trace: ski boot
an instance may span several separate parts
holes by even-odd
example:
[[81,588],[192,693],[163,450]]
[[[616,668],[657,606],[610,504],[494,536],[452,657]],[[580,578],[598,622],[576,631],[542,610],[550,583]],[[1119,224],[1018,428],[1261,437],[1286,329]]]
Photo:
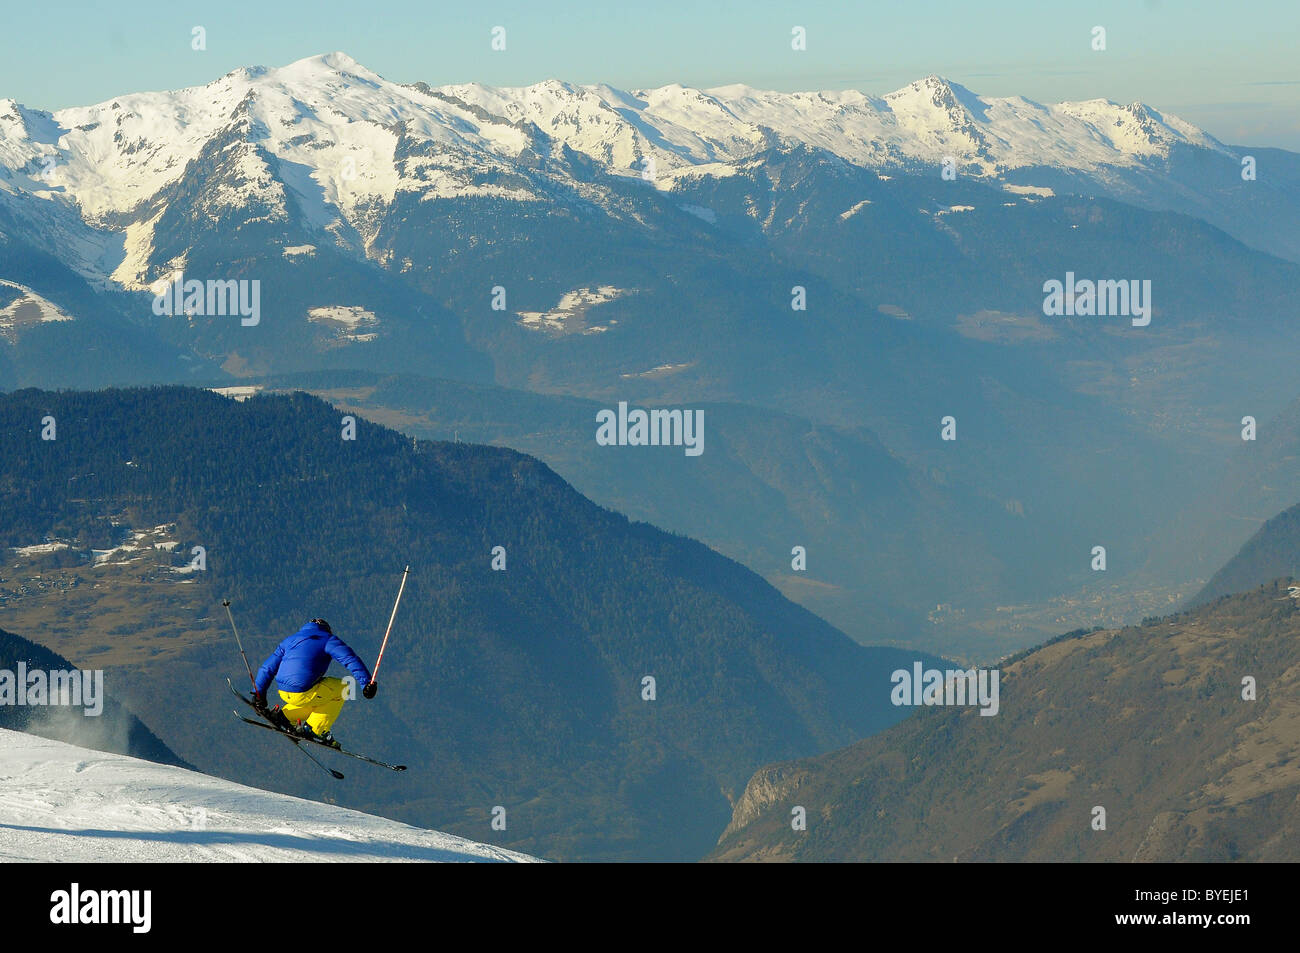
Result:
[[284,731],[292,732],[294,730],[292,724],[282,711],[281,706],[277,705],[272,708],[266,709],[263,712],[264,717],[274,726]]
[[306,739],[319,742],[335,748],[340,748],[341,746],[334,738],[331,732],[327,730],[321,734],[317,734],[305,721],[300,721],[294,733]]

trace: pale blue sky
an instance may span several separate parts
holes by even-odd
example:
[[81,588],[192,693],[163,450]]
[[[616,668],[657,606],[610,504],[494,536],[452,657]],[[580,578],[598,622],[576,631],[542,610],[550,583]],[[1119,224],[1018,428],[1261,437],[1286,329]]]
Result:
[[[883,94],[934,71],[985,95],[1023,95],[1041,102],[1096,98],[1144,102],[1192,121],[1226,142],[1300,149],[1300,2],[1296,0],[1092,0],[1087,3],[1021,0],[984,4],[967,0],[868,0],[810,3],[763,0],[684,2],[472,0],[457,3],[399,0],[298,2],[294,0],[127,0],[120,2],[7,3],[0,22],[0,94],[41,109],[92,103],[126,92],[200,85],[242,65],[277,65],[338,48],[393,81],[522,85],[550,78],[631,88],[675,82],[704,87],[736,82],[781,90],[847,88]],[[790,29],[796,24],[807,28],[808,50],[791,51]],[[1098,24],[1107,28],[1107,51],[1091,50],[1091,29]],[[207,51],[191,51],[191,29],[198,24],[207,30]],[[507,50],[490,50],[490,29],[506,26]]]

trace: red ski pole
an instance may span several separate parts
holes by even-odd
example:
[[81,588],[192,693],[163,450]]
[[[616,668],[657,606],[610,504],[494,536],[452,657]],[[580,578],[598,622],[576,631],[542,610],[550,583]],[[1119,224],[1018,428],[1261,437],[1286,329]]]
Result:
[[409,571],[409,564],[404,570],[396,601],[394,606],[375,666],[371,676],[370,684],[375,684],[378,672],[397,611],[402,596]]

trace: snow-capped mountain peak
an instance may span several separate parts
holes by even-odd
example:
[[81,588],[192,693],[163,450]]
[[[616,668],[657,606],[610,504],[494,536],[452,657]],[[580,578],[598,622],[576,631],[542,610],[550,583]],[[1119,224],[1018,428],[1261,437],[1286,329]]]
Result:
[[[62,222],[83,221],[92,228],[69,245],[78,249],[69,264],[95,282],[101,274],[126,287],[143,288],[160,266],[153,229],[169,190],[202,160],[222,175],[200,189],[210,210],[257,206],[265,220],[303,219],[302,226],[368,253],[384,211],[405,195],[421,200],[479,198],[537,202],[550,193],[583,194],[586,201],[603,201],[588,182],[573,182],[570,158],[582,154],[610,176],[648,179],[670,190],[684,173],[722,174],[778,145],[812,147],[865,167],[931,166],[953,159],[964,174],[994,178],[1031,166],[1106,177],[1106,170],[1159,164],[1178,143],[1227,154],[1227,148],[1190,124],[1139,103],[1122,106],[1103,99],[1046,106],[1021,97],[985,98],[936,73],[880,97],[854,90],[780,93],[737,84],[702,90],[676,84],[627,92],[608,85],[575,85],[556,78],[514,89],[471,83],[439,87],[391,82],[339,50],[276,67],[243,67],[197,88],[123,95],[99,104],[46,113],[0,99],[0,195],[26,196],[64,209]],[[214,164],[215,145],[238,152]]]
[[304,58],[274,70],[287,82],[293,75],[306,76],[334,74],[354,76],[367,82],[382,83],[386,81],[341,50]]

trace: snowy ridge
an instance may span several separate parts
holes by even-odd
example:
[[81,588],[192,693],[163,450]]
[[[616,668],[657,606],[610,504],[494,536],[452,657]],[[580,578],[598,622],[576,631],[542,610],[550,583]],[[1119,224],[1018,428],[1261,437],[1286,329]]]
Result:
[[766,92],[734,85],[708,91],[736,116],[777,131],[783,137],[824,149],[860,165],[877,166],[907,160],[935,163],[950,155],[971,173],[991,176],[1017,168],[1037,166],[1093,171],[1105,166],[1133,166],[1145,159],[1166,156],[1173,143],[1183,143],[1227,153],[1226,147],[1187,122],[1161,115],[1139,103],[1124,106],[1105,100],[1044,106],[1021,97],[982,98],[957,84],[933,75],[878,99],[855,91],[803,93]]
[[180,862],[491,861],[534,862],[530,856],[347,809],[256,789],[175,767],[74,746],[28,734],[0,729],[0,861],[118,862]]
[[[325,220],[372,200],[390,202],[400,188],[442,195],[487,194],[524,198],[527,190],[486,183],[472,173],[506,169],[527,149],[537,146],[535,130],[593,159],[615,174],[641,175],[650,157],[659,171],[746,158],[780,140],[810,144],[862,165],[953,157],[988,174],[1030,165],[1091,169],[1164,155],[1177,141],[1222,152],[1226,148],[1192,125],[1137,103],[1125,106],[1103,100],[1045,106],[1020,97],[983,99],[961,86],[934,75],[879,98],[855,91],[780,93],[736,85],[701,91],[677,85],[627,92],[605,85],[577,86],[553,80],[515,89],[468,84],[432,88],[392,83],[338,52],[303,59],[282,68],[241,68],[203,87],[122,96],[104,103],[43,113],[0,99],[0,181],[44,196],[69,195],[92,223],[132,210],[177,178],[211,138],[241,122],[249,139],[289,165],[311,170],[293,189]],[[394,154],[400,137],[435,145],[416,158]]]
[[[702,90],[676,85],[633,91],[552,81],[513,88],[466,84],[437,87],[392,83],[338,51],[274,68],[242,67],[202,87],[123,95],[103,103],[47,113],[0,99],[0,195],[37,233],[54,234],[62,258],[96,286],[144,290],[162,270],[184,266],[183,256],[170,262],[154,261],[155,229],[167,203],[167,192],[202,160],[208,169],[187,207],[194,221],[221,221],[229,209],[257,209],[255,221],[289,223],[294,208],[320,240],[368,256],[386,214],[398,201],[476,198],[538,203],[559,194],[599,203],[612,201],[599,187],[566,174],[563,153],[582,154],[611,176],[646,179],[669,191],[686,176],[730,176],[771,147],[808,145],[867,168],[936,165],[951,157],[963,174],[994,179],[1026,166],[1070,170],[1108,181],[1116,170],[1158,168],[1177,144],[1230,155],[1228,148],[1190,124],[1139,103],[1123,105],[1104,100],[1044,106],[1021,97],[985,98],[935,75],[880,97],[854,91],[781,93],[734,85]],[[285,256],[295,256],[313,245],[286,246]]]
[[[482,130],[473,116],[400,85],[387,82],[345,56],[337,53],[305,59],[279,69],[249,68],[237,70],[208,85],[171,92],[133,94],[92,106],[71,108],[48,114],[43,139],[55,142],[33,142],[27,152],[34,157],[56,147],[57,161],[47,180],[72,194],[90,221],[131,210],[177,178],[211,138],[236,124],[244,124],[250,138],[279,158],[309,166],[318,196],[303,195],[341,208],[364,194],[391,200],[398,178],[393,158],[397,124],[410,123],[409,132],[464,152],[514,154],[526,144],[521,131],[488,123]],[[11,143],[0,144],[0,157],[23,152]]]

